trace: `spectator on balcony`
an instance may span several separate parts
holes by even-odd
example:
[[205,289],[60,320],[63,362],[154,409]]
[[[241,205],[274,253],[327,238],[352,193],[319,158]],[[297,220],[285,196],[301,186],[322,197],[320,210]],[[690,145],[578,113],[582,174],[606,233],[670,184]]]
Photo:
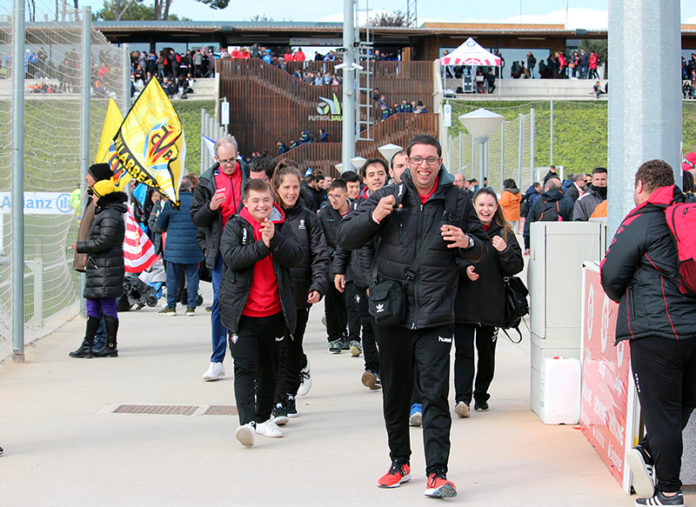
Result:
[[316,138],[307,130],[302,130],[300,134],[300,144],[316,142]]
[[294,56],[290,47],[289,46],[283,55],[283,59],[286,61],[284,62],[290,62],[294,61]]
[[400,107],[400,112],[407,113],[412,113],[413,111],[413,107],[410,102],[409,103],[407,99],[403,99],[401,104]]
[[306,57],[301,48],[298,48],[294,54],[294,61],[297,62],[304,62],[306,58]]
[[278,140],[277,139],[276,143],[278,151],[278,155],[281,155],[287,152],[288,151],[288,147],[282,141]]
[[388,107],[383,103],[380,106],[381,120],[385,120],[389,117],[391,113]]
[[526,58],[526,66],[529,71],[530,77],[534,79],[534,67],[536,66],[537,60],[534,56],[531,51],[527,53]]
[[324,84],[323,80],[323,76],[321,72],[317,72],[314,81],[314,85],[319,86]]
[[599,62],[599,57],[593,50],[589,56],[589,74],[588,79],[600,79],[600,77],[597,70]]
[[372,97],[372,99],[376,101],[380,101],[380,96],[381,96],[379,88],[375,87],[371,97]]
[[270,49],[265,49],[265,52],[261,59],[266,63],[268,64],[272,64],[272,60],[271,51]]
[[322,143],[326,143],[330,142],[329,135],[327,131],[323,129],[319,129],[319,142]]
[[332,62],[336,60],[336,57],[333,51],[330,51],[324,56],[323,61],[328,62]]

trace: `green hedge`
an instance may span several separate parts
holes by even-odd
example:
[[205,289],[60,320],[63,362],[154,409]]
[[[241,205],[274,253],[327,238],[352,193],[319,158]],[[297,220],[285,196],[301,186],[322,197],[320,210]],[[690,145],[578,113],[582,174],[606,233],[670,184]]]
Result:
[[[607,167],[607,101],[554,101],[554,164],[563,165],[570,171],[586,170],[599,166]],[[536,128],[535,138],[536,166],[545,166],[550,164],[550,101],[474,101],[450,100],[453,118],[480,108],[484,108],[502,115],[509,121],[518,118],[519,114],[528,114],[534,107]],[[696,151],[696,102],[686,101],[683,104],[683,130],[684,152]],[[450,129],[450,135],[454,137],[467,130],[456,119]]]

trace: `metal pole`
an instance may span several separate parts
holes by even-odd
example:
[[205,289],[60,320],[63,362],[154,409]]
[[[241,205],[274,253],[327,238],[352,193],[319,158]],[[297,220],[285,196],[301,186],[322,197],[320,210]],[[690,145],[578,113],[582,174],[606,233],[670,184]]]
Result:
[[[488,139],[486,139],[484,145],[484,176],[487,180],[489,175],[488,170]],[[489,180],[489,185],[487,186],[490,186],[490,182]]]
[[554,101],[550,99],[550,165],[554,165]]
[[123,56],[123,63],[124,67],[123,72],[124,81],[123,98],[123,116],[125,117],[130,110],[131,100],[131,82],[130,78],[131,74],[130,47],[128,44],[123,44],[122,46]]
[[504,178],[504,171],[505,149],[505,119],[501,123],[501,154],[500,177],[500,187],[502,190]]
[[[89,165],[89,144],[90,122],[90,100],[91,74],[90,70],[91,58],[91,7],[83,7],[82,12],[81,41],[81,67],[80,71],[81,81],[81,110],[80,123],[81,127],[80,140],[80,177],[81,195],[85,196],[87,191],[86,178]],[[86,302],[83,296],[86,279],[85,273],[81,273],[80,278],[80,296],[81,300],[80,305],[82,315],[85,316],[86,312]],[[84,216],[85,207],[87,200],[83,199],[83,203],[82,216]]]
[[[607,241],[613,236],[626,213],[633,208],[634,175],[640,165],[647,160],[663,159],[672,166],[676,183],[681,184],[680,142],[682,138],[682,105],[680,71],[681,34],[680,17],[680,2],[648,2],[644,0],[625,0],[621,2],[609,2],[609,74],[612,80],[612,90],[608,104],[608,216]],[[656,73],[649,55],[660,54],[660,72]],[[622,62],[635,62],[632,72],[626,77]]]
[[[208,159],[207,150],[203,136],[201,136],[200,143],[200,151],[201,155],[200,162],[200,174],[203,174],[206,168],[205,163]],[[205,116],[206,118],[206,110],[201,108],[201,131],[203,135],[207,134],[206,128]]]
[[459,166],[458,173],[462,173],[463,163],[463,135],[461,131],[459,134]]
[[[519,137],[518,148],[518,179],[521,189],[522,187],[522,167],[523,159],[522,155],[523,149],[523,116],[520,112],[519,117],[519,134],[518,139]],[[531,181],[530,186],[533,182],[533,176]]]
[[485,172],[485,143],[486,139],[478,139],[479,147],[479,188],[483,188],[483,183]]
[[352,167],[351,160],[355,155],[355,100],[354,79],[355,71],[353,67],[355,50],[354,45],[354,0],[344,0],[343,46],[345,50],[343,61],[343,102],[342,111],[343,115],[342,124],[342,162],[344,171]]
[[452,145],[453,139],[449,135],[447,136],[448,142],[448,162],[449,166],[448,168],[451,173],[452,171],[452,164],[453,166],[452,159]]
[[24,205],[23,193],[24,187],[23,179],[24,171],[24,91],[25,11],[24,0],[14,0],[13,11],[13,48],[12,71],[13,80],[12,85],[12,138],[12,148],[13,154],[11,203],[12,217],[12,314],[13,360],[20,362],[24,361],[24,221],[23,209]]
[[476,141],[474,137],[472,135],[472,140],[471,155],[472,159],[471,166],[471,178],[475,178],[476,168],[475,162],[476,152],[475,147]]
[[535,162],[535,109],[531,107],[530,114],[530,166],[533,174],[534,174]]

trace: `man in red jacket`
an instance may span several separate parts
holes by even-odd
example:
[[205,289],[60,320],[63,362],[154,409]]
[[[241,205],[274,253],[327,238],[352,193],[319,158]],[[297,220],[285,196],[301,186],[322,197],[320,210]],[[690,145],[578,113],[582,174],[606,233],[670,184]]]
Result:
[[[601,281],[607,296],[619,304],[615,341],[630,340],[631,366],[647,434],[636,447],[628,451],[626,458],[633,475],[633,486],[639,496],[634,505],[683,505],[680,476],[682,448],[682,433],[696,404],[696,329],[693,324],[696,319],[696,299],[680,292],[678,284],[678,257],[674,239],[666,221],[665,208],[682,197],[679,189],[675,187],[672,168],[663,160],[651,160],[641,165],[635,176],[634,201],[637,207],[628,214],[620,226],[601,265]],[[653,466],[657,477],[656,488],[652,479]]]

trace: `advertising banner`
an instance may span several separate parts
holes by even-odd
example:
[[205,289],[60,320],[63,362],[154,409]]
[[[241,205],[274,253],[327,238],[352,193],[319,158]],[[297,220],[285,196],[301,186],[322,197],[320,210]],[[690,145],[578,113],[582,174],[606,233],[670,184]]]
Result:
[[631,445],[632,421],[633,386],[630,380],[630,358],[628,341],[622,341],[616,347],[614,344],[618,305],[608,298],[602,288],[598,269],[586,266],[583,270],[583,290],[582,361],[582,396],[580,426],[584,434],[618,482],[626,489],[628,482],[628,470],[625,466],[624,458],[627,446]]

